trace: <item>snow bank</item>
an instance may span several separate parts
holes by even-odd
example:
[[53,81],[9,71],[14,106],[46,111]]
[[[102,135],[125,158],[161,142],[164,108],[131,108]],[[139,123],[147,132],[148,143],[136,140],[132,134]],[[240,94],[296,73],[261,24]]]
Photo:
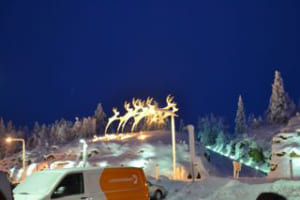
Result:
[[[205,180],[193,183],[189,182],[169,181],[165,180],[158,183],[159,184],[165,186],[169,192],[167,200],[228,200],[255,200],[260,193],[267,192],[273,192],[285,196],[289,200],[298,200],[300,196],[300,181],[290,181],[282,180],[274,182],[269,183],[255,184],[247,183],[247,180],[244,179],[245,182],[242,182],[234,180],[221,178],[210,178]],[[260,181],[266,181],[265,179]]]

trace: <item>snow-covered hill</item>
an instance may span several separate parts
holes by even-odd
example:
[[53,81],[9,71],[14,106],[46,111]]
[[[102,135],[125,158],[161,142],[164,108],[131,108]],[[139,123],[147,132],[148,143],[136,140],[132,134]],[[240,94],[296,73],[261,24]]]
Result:
[[[102,167],[113,166],[128,166],[143,167],[145,172],[148,177],[154,177],[155,173],[155,166],[159,165],[160,175],[171,178],[172,172],[172,160],[171,133],[167,131],[152,131],[154,132],[143,133],[144,137],[141,139],[133,138],[129,138],[121,140],[118,139],[107,141],[88,142],[88,159],[89,165]],[[62,167],[71,167],[76,166],[80,163],[81,151],[82,145],[77,141],[59,146],[53,147],[48,149],[42,148],[38,148],[28,152],[27,159],[30,163],[27,169],[27,175],[38,169],[44,168],[46,164],[51,168]],[[211,154],[209,163],[204,156],[205,147],[197,143],[196,150],[197,157],[196,160],[196,173],[200,173],[201,178],[209,176],[217,176],[228,177],[232,176],[232,161],[228,158],[212,153]],[[177,163],[178,171],[181,179],[185,180],[191,171],[190,157],[189,153],[187,135],[177,133]],[[11,171],[14,178],[19,179],[21,173],[20,168],[21,153],[16,156],[10,157],[0,161],[0,168]],[[261,176],[263,175],[253,169],[244,166],[241,175],[246,177]]]
[[246,133],[249,137],[253,138],[259,145],[265,149],[271,149],[272,141],[273,137],[278,134],[281,133],[287,133],[294,132],[298,129],[300,129],[300,114],[297,114],[297,115],[291,118],[286,125],[266,124],[264,124],[256,128],[249,128]]
[[[143,137],[140,139],[136,137],[132,138],[114,139],[107,141],[88,142],[88,165],[105,167],[110,166],[126,166],[143,167],[147,176],[155,176],[155,166],[159,165],[160,176],[171,177],[172,173],[172,159],[171,136],[170,132],[166,131],[152,131],[154,132],[143,133]],[[80,162],[82,144],[75,140],[74,142],[55,147],[51,149],[37,148],[31,151],[28,151],[27,159],[30,163],[27,169],[27,174],[30,174],[41,165],[45,165],[47,162],[49,167],[70,167],[77,166]],[[186,139],[178,134],[177,141],[177,163],[178,171],[181,179],[186,179],[186,178],[190,172],[190,161],[188,145]],[[13,177],[20,179],[20,164],[21,154],[19,154],[0,161],[1,168],[12,172]],[[202,177],[206,176],[209,164],[203,156],[203,152],[200,151],[196,159],[196,171],[200,173]]]

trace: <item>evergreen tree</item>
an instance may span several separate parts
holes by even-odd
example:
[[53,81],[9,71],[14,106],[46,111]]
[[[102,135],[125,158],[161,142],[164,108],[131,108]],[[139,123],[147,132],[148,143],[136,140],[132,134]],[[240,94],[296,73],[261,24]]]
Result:
[[272,87],[272,94],[270,98],[270,101],[269,106],[267,112],[267,119],[269,123],[277,124],[287,122],[288,118],[293,112],[294,111],[293,107],[295,107],[294,104],[289,98],[287,94],[284,89],[284,86],[280,71],[275,71],[275,76],[274,81]]
[[245,115],[244,106],[241,94],[239,97],[238,103],[238,107],[235,120],[235,133],[237,134],[241,134],[245,132],[246,128],[246,120]]
[[9,120],[6,127],[6,132],[9,133],[14,131],[14,126],[12,121],[10,120]]
[[100,102],[97,106],[97,107],[94,113],[94,117],[96,120],[96,133],[99,134],[104,134],[105,126],[106,122],[105,121],[106,115],[104,111],[103,110],[102,104]]
[[262,148],[258,146],[256,142],[254,141],[252,141],[250,145],[250,147],[248,152],[249,158],[250,156],[253,160],[255,162],[260,163],[258,162],[263,162],[264,160],[264,156]]
[[36,148],[39,144],[40,146],[41,141],[40,143],[40,138],[39,133],[41,129],[39,124],[40,123],[36,122],[35,121],[33,131],[30,137],[29,138],[28,143],[27,143],[29,148]]
[[48,140],[47,133],[47,129],[46,124],[43,124],[41,127],[40,131],[38,133],[39,142],[38,145],[43,146],[47,144],[48,143],[47,140]]
[[2,117],[0,120],[0,134],[3,135],[4,135],[6,130],[5,123]]
[[216,139],[216,144],[221,150],[226,142],[225,133],[224,135],[223,131],[220,131]]
[[222,118],[218,117],[216,117],[212,114],[202,118],[199,118],[197,127],[198,129],[198,141],[199,139],[201,143],[205,145],[213,145],[216,143],[216,139],[220,132],[225,133],[227,128]]
[[179,131],[181,134],[185,134],[185,127],[183,119],[180,119],[179,126]]

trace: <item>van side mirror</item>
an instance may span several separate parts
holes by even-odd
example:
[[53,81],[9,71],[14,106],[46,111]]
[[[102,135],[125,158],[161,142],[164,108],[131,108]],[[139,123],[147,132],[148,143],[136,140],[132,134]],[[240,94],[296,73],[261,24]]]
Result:
[[52,196],[52,198],[57,198],[63,196],[64,196],[64,195],[66,191],[66,187],[62,186],[60,187],[58,187],[54,192]]

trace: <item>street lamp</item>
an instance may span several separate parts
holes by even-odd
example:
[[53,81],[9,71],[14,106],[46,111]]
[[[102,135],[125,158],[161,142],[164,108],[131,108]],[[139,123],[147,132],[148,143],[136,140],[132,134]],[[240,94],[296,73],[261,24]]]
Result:
[[81,161],[83,161],[82,165],[84,166],[82,167],[86,167],[87,161],[87,151],[88,145],[84,139],[80,139],[79,141],[82,145],[83,144],[82,156],[83,160]]
[[25,144],[25,140],[21,138],[14,138],[9,137],[5,139],[7,140],[6,141],[7,143],[16,142],[22,142],[22,159],[23,163],[22,161],[23,165],[22,163],[23,169],[23,174],[25,179],[26,175],[26,153]]

